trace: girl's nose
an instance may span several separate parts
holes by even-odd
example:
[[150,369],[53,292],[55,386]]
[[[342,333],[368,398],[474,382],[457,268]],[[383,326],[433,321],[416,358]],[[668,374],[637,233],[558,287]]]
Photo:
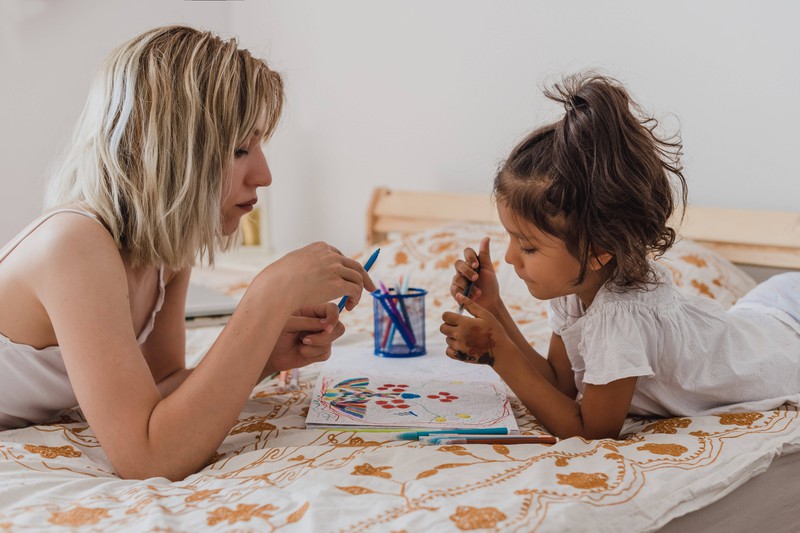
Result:
[[514,264],[515,259],[515,255],[513,251],[513,248],[511,243],[509,243],[506,252],[504,256],[504,260],[509,264],[513,266],[515,263]]

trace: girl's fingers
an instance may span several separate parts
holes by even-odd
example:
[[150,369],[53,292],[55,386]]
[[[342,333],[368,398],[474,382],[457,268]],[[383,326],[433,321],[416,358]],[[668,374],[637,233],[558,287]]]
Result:
[[446,323],[444,323],[440,326],[439,331],[448,338],[454,337],[453,336],[457,328],[456,327]]
[[471,248],[466,248],[464,251],[464,256],[466,262],[470,268],[474,269],[478,267],[480,263],[478,254]]
[[478,265],[477,259],[475,259],[474,263],[470,264],[463,260],[457,260],[455,264],[456,271],[464,278],[469,281],[476,281],[478,277],[478,274],[475,269]]

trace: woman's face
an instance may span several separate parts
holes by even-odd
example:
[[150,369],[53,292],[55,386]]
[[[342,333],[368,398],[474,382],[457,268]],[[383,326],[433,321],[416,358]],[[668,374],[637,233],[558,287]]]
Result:
[[257,200],[257,188],[269,186],[272,181],[271,173],[261,146],[263,128],[267,126],[263,123],[249,139],[236,149],[231,169],[225,181],[226,185],[221,207],[222,227],[224,235],[231,235],[238,229],[240,220],[242,216],[253,210]]

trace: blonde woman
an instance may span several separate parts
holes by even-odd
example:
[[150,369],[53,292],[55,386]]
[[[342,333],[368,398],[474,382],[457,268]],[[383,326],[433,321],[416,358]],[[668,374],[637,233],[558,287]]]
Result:
[[165,477],[178,480],[202,468],[229,432],[255,384],[268,373],[327,359],[333,341],[345,331],[332,300],[347,294],[349,310],[358,303],[363,289],[375,290],[364,268],[325,243],[316,243],[288,254],[259,273],[219,337],[197,368],[185,368],[184,304],[192,265],[199,260],[213,262],[215,251],[229,246],[242,216],[254,207],[257,189],[273,181],[261,147],[274,130],[281,111],[284,90],[279,75],[236,44],[190,27],[154,28],[116,49],[95,81],[64,164],[48,188],[47,211],[0,251],[0,430],[51,420],[61,409],[79,405],[118,474],[126,478]]

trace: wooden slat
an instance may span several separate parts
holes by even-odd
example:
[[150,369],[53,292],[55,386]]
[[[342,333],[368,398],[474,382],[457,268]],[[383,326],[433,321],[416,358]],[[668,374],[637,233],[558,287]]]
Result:
[[497,215],[488,195],[472,194],[400,191],[379,188],[374,191],[367,218],[367,242],[371,244],[384,240],[388,232],[398,232],[405,233],[420,230],[453,221],[478,222],[498,222]]
[[682,236],[693,239],[725,243],[794,248],[800,248],[800,213],[745,210],[692,206],[688,207],[681,231]]
[[[800,269],[800,212],[778,212],[689,206],[679,231],[682,237],[692,239],[718,251],[733,262],[744,264],[794,269]],[[382,188],[375,190],[367,216],[368,243],[375,243],[385,239],[389,232],[407,233],[421,230],[450,221],[481,222],[498,222],[496,211],[490,200],[489,195],[456,193],[397,191]]]

